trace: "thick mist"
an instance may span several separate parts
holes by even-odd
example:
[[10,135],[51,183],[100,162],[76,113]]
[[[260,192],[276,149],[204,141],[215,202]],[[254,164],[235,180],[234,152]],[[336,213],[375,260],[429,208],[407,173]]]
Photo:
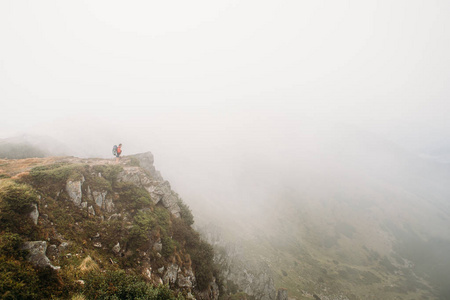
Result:
[[[363,246],[382,254],[401,252],[412,261],[420,254],[405,252],[409,244],[437,259],[417,265],[432,265],[449,257],[427,244],[450,240],[450,190],[449,186],[450,128],[449,111],[450,51],[448,1],[363,1],[274,2],[270,1],[227,1],[213,4],[209,1],[132,2],[102,1],[53,2],[3,1],[0,5],[0,139],[25,141],[52,155],[112,158],[112,145],[123,143],[123,156],[149,151],[154,154],[156,167],[194,212],[197,227],[214,224],[226,229],[235,240],[258,238],[277,240],[278,245],[321,245],[330,261],[348,250]],[[357,237],[351,241],[343,241],[342,236]],[[440,278],[450,278],[447,271]]]

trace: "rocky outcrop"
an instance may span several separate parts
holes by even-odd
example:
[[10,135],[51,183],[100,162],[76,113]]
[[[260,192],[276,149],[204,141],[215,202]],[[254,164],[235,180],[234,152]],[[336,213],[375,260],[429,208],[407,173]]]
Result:
[[160,181],[161,177],[153,177],[145,172],[144,173],[140,167],[124,167],[124,169],[118,176],[118,181],[129,182],[141,187],[145,188],[150,194],[152,200],[154,204],[160,203],[172,213],[175,217],[180,217],[180,208],[178,204],[179,198],[177,194],[171,190],[170,183],[167,181]]
[[154,164],[154,158],[152,153],[150,152],[146,152],[139,154],[133,155],[130,157],[137,159],[139,162],[139,166],[147,171],[155,180],[160,181],[164,181],[159,171],[156,170],[153,164]]
[[37,225],[38,221],[39,213],[38,208],[36,204],[31,204],[32,210],[29,215],[35,225]]
[[163,280],[164,284],[175,284],[175,282],[176,282],[179,269],[178,265],[176,264],[172,264],[167,267],[167,270],[164,276],[163,275]]
[[48,257],[46,256],[47,244],[45,241],[33,241],[29,242],[25,242],[22,247],[22,250],[25,250],[29,252],[26,258],[27,260],[37,267],[44,268],[49,267],[55,270],[60,269],[60,267],[54,266],[51,263]]
[[[91,197],[97,206],[103,210],[109,213],[113,212],[115,206],[112,199],[107,197],[108,194],[106,190],[101,192],[97,191],[93,191]],[[89,187],[88,192],[89,194],[90,189]]]
[[121,247],[119,241],[112,249],[112,250],[115,254],[119,254],[121,250]]
[[73,181],[69,180],[66,184],[66,191],[69,196],[71,200],[75,205],[79,206],[81,205],[82,197],[82,185],[85,181],[84,176],[81,180],[77,181]]
[[191,267],[190,267],[182,273],[179,273],[178,276],[178,283],[177,283],[180,288],[187,288],[185,287],[192,289],[196,284],[196,278],[193,271]]

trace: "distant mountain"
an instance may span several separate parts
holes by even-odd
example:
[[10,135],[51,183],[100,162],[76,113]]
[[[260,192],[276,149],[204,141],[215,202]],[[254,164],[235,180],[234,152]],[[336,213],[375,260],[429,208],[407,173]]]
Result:
[[4,139],[0,139],[0,158],[17,159],[37,157],[60,156],[67,155],[68,151],[67,147],[58,141],[50,137],[30,135],[25,134],[22,135]]

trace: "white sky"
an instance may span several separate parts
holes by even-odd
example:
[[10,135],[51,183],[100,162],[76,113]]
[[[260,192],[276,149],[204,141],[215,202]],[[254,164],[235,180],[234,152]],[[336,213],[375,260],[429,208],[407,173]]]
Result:
[[36,1],[2,0],[0,4],[0,138],[19,132],[58,131],[93,133],[96,124],[108,124],[101,128],[113,128],[112,122],[118,118],[125,132],[151,127],[156,136],[169,135],[171,139],[186,138],[187,134],[201,136],[202,130],[226,134],[227,129],[244,135],[273,128],[275,135],[305,119],[320,123],[343,122],[380,134],[404,145],[417,148],[446,142],[450,136],[450,87],[450,1],[167,1]]

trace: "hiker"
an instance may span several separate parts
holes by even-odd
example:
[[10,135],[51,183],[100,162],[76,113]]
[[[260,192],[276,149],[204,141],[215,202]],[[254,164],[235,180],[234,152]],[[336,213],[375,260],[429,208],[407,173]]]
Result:
[[122,152],[121,148],[122,146],[122,144],[119,144],[119,146],[114,145],[113,150],[113,155],[116,156],[116,162],[118,163],[120,159],[120,156]]

